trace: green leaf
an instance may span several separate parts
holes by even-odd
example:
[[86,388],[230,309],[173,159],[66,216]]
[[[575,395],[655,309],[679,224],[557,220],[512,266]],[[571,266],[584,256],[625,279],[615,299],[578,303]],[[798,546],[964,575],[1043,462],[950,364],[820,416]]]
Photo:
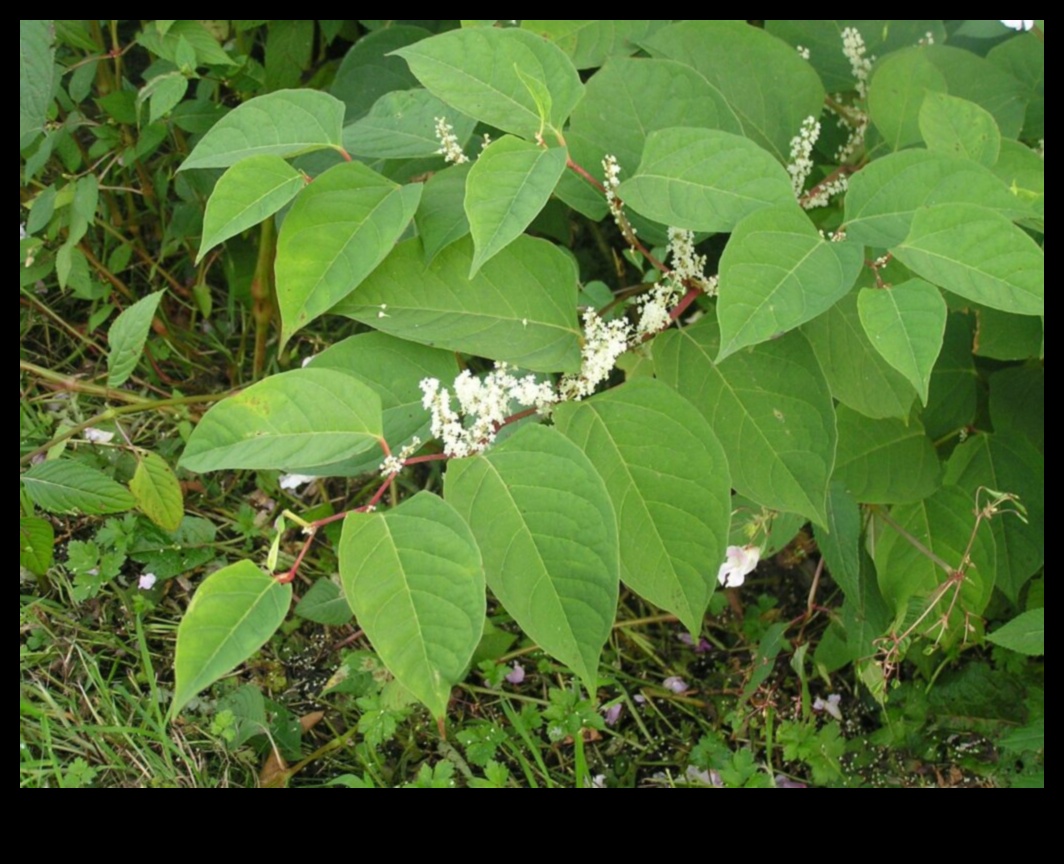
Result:
[[277,90],[288,87],[299,86],[303,71],[310,66],[314,44],[314,21],[307,19],[276,19],[269,22],[266,39],[265,52],[265,83],[268,90]]
[[653,56],[676,60],[692,67],[722,93],[741,121],[744,135],[769,151],[782,164],[789,162],[790,142],[807,116],[820,116],[825,96],[823,86],[813,67],[801,58],[791,46],[760,28],[751,26],[743,21],[707,21],[689,20],[673,24],[657,31],[642,43]]
[[125,383],[133,373],[140,359],[151,327],[152,321],[164,291],[159,291],[141,299],[123,311],[114,321],[108,331],[108,342],[110,349],[108,357],[108,387],[118,387]]
[[890,54],[877,63],[869,83],[868,102],[870,119],[892,150],[897,151],[922,141],[918,115],[926,95],[931,92],[949,92],[945,77],[928,58],[926,47],[913,47]]
[[52,564],[54,551],[54,530],[50,522],[36,517],[20,517],[20,535],[19,560],[20,566],[39,576],[43,576]]
[[185,469],[200,472],[230,468],[271,468],[293,470],[345,459],[377,446],[382,433],[381,400],[375,392],[353,376],[329,369],[300,369],[271,376],[224,400],[211,408],[193,431],[180,462]]
[[469,275],[472,279],[483,265],[524,231],[545,205],[566,167],[567,151],[563,148],[544,149],[535,144],[505,135],[487,147],[472,166],[465,185],[464,209],[470,225],[475,251]]
[[701,231],[732,231],[743,217],[765,207],[794,200],[787,172],[770,154],[746,138],[719,130],[677,127],[657,131],[648,135],[641,162],[635,176],[619,185],[618,195],[636,212],[665,225]]
[[[615,156],[625,178],[639,165],[647,135],[653,131],[679,126],[714,128],[736,133],[743,131],[740,122],[721,93],[690,67],[671,60],[613,58],[587,81],[585,96],[574,109],[566,138],[572,160],[601,180],[601,160],[606,153]],[[601,219],[607,209],[602,194],[574,172],[565,172],[556,192],[564,201],[591,218]]]
[[362,164],[352,162],[335,166],[321,175],[296,198],[281,227],[278,239],[276,270],[277,296],[282,322],[282,343],[287,341],[291,335],[335,305],[354,290],[388,254],[413,217],[421,192],[421,184],[399,186]]
[[20,478],[28,494],[36,505],[47,511],[57,513],[70,513],[79,512],[89,515],[98,515],[128,510],[135,505],[135,499],[125,486],[113,480],[102,472],[82,463],[69,460],[55,460],[41,463],[32,467]]
[[842,403],[872,418],[890,417],[907,418],[916,396],[913,386],[898,372],[891,367],[871,343],[860,323],[856,293],[850,292],[824,314],[803,326],[803,330],[810,342],[823,370],[833,397]]
[[20,49],[19,122],[20,149],[27,147],[41,131],[47,118],[47,113],[52,101],[55,74],[54,47],[55,32],[52,20],[40,19],[36,20],[20,19],[19,26]]
[[327,626],[341,626],[351,622],[353,615],[351,608],[338,585],[329,578],[318,578],[307,592],[298,602],[294,610],[296,616]]
[[439,154],[441,143],[436,135],[436,118],[443,117],[451,124],[453,132],[459,142],[464,144],[473,132],[475,121],[455,110],[423,88],[391,91],[381,96],[366,115],[345,127],[343,135],[344,147],[353,156],[362,157],[396,159],[430,157]]
[[577,69],[588,69],[600,66],[608,59],[620,55],[629,55],[637,51],[637,42],[667,22],[650,20],[537,20],[523,19],[520,24],[522,28],[533,32],[554,42],[570,57]]
[[1045,417],[1044,368],[1040,366],[1006,368],[990,376],[989,413],[996,432],[1012,432],[1024,437],[1039,450],[1045,452]]
[[541,131],[540,113],[535,100],[521,76],[539,81],[551,96],[550,125],[560,131],[584,91],[577,70],[562,50],[539,36],[516,28],[474,28],[449,31],[392,52],[404,58],[419,81],[439,98],[466,114],[502,130],[530,139]]
[[153,452],[146,452],[140,455],[135,473],[129,484],[129,488],[137,502],[137,506],[157,525],[167,531],[175,531],[180,525],[184,515],[183,498],[179,482],[164,458]]
[[440,250],[470,233],[470,227],[464,209],[466,183],[471,164],[453,166],[435,173],[424,186],[420,202],[414,218],[424,251],[426,265],[431,263]]
[[956,433],[973,423],[977,406],[977,376],[972,355],[973,343],[972,323],[970,316],[962,313],[949,313],[942,349],[932,374],[927,405],[922,417],[928,435],[934,440]]
[[892,250],[897,258],[919,275],[963,297],[993,308],[1012,313],[1044,316],[1044,253],[1029,235],[998,213],[971,204],[943,204],[918,211],[914,216],[908,238]]
[[396,49],[416,42],[432,34],[420,26],[394,25],[367,34],[356,42],[343,58],[330,89],[333,95],[345,102],[347,123],[365,115],[380,97],[389,92],[416,88],[418,83],[405,61],[398,56],[386,56]]
[[1024,223],[1044,234],[1044,160],[1030,148],[1017,141],[1003,140],[999,157],[992,170],[1008,188],[1011,194],[1030,206],[1031,215]]
[[1040,656],[1044,654],[1044,607],[1023,612],[998,629],[987,635],[988,640],[1005,648],[1030,656]]
[[871,343],[887,362],[906,377],[915,388],[923,403],[927,403],[931,374],[942,346],[947,318],[947,306],[939,290],[923,280],[913,279],[886,289],[862,288],[858,296],[858,307],[861,323]]
[[139,112],[145,100],[149,101],[149,110],[148,125],[152,124],[170,112],[183,98],[188,88],[189,80],[180,72],[175,71],[158,75],[146,83],[137,94],[136,105]]
[[577,273],[571,257],[549,242],[522,235],[487,263],[472,280],[468,275],[473,257],[472,242],[466,238],[443,249],[430,265],[426,265],[417,240],[403,242],[353,295],[332,310],[399,337],[441,348],[483,356],[534,371],[578,371],[580,364],[580,341],[582,333],[576,322]]
[[715,323],[705,319],[688,328],[666,331],[655,340],[654,355],[657,376],[694,403],[712,427],[727,454],[734,489],[767,507],[802,514],[822,525],[826,519],[826,494],[834,463],[836,443],[835,415],[828,387],[808,341],[796,331],[716,364],[713,359],[719,352],[719,331]]
[[909,503],[930,496],[940,485],[941,467],[933,446],[918,420],[912,418],[907,422],[893,418],[873,420],[844,406],[837,408],[838,430],[838,447],[834,477],[841,482],[853,499],[862,503]]
[[[384,438],[395,453],[416,435],[426,441],[429,437],[430,417],[422,406],[423,394],[418,383],[426,377],[450,383],[460,372],[455,353],[427,347],[378,332],[368,332],[344,339],[314,357],[307,366],[313,369],[333,369],[355,377],[375,391],[381,399]],[[322,466],[304,466],[301,472],[333,476],[353,476],[370,471],[377,471],[383,455],[374,447],[369,451],[346,461]]]
[[245,560],[225,567],[213,573],[199,586],[178,627],[174,666],[175,679],[174,692],[168,716],[172,720],[194,696],[250,657],[265,644],[285,619],[291,602],[292,587],[263,572],[251,562]]
[[970,51],[946,45],[934,45],[926,48],[927,57],[945,77],[949,94],[974,102],[988,111],[994,118],[1003,137],[1015,139],[1019,136],[1024,122],[1027,100],[1027,87],[999,66]]
[[717,572],[728,545],[731,498],[727,459],[711,427],[696,409],[672,389],[658,381],[646,378],[634,380],[584,401],[559,404],[553,416],[557,428],[584,451],[604,480],[618,520],[622,581],[647,600],[676,615],[693,635],[701,631],[703,616],[717,581]]
[[968,159],[922,150],[908,150],[873,161],[851,177],[845,204],[845,221],[848,238],[874,247],[889,247],[903,241],[909,232],[912,220],[917,211],[936,204],[965,202],[998,211],[1015,220],[1031,214],[1030,203],[1013,194],[992,172]]
[[149,526],[146,530],[141,530],[130,546],[128,552],[130,558],[144,565],[145,570],[153,573],[160,579],[166,579],[190,572],[214,559],[217,553],[215,542],[217,532],[213,523],[200,517],[185,516],[176,532],[166,532]]
[[1044,137],[1044,41],[1033,33],[1026,33],[1009,39],[994,47],[986,56],[989,61],[1009,73],[1023,85],[1026,104],[1025,117],[1021,137],[1030,140]]
[[229,168],[218,181],[208,201],[204,217],[203,234],[196,261],[197,265],[211,248],[255,225],[279,211],[303,189],[305,181],[303,175],[278,156],[261,155],[248,158]]
[[721,330],[721,348],[718,362],[741,348],[769,340],[820,315],[850,290],[864,263],[864,246],[851,242],[831,243],[824,240],[806,214],[792,201],[786,204],[760,210],[747,216],[736,226],[720,260],[720,279],[717,315]]
[[1007,505],[989,522],[996,546],[997,585],[1013,603],[1017,603],[1022,585],[1044,566],[1045,532],[1044,493],[1045,481],[1043,456],[1031,443],[1020,436],[999,433],[974,435],[954,449],[946,468],[946,482],[956,485],[973,496],[980,495],[980,504],[988,500],[988,489],[1015,494],[1026,511],[1024,519],[1015,514],[1014,507]]
[[278,91],[254,98],[237,107],[212,126],[178,170],[201,168],[227,168],[250,156],[267,155],[290,157],[327,148],[339,149],[341,145],[344,105],[336,98],[320,91],[301,89]]
[[604,482],[582,449],[554,429],[532,425],[521,428],[504,442],[475,457],[449,461],[445,479],[445,497],[471,526],[482,554],[489,587],[529,637],[581,678],[589,692],[595,693],[601,649],[609,635],[616,613],[619,573],[617,521]]
[[[897,506],[890,511],[890,518],[908,537],[887,523],[879,525],[874,554],[880,590],[897,616],[906,615],[910,598],[927,598],[951,578],[949,574],[911,541],[931,552],[953,570],[960,566],[971,542],[971,563],[960,586],[959,600],[952,608],[949,627],[951,635],[960,636],[964,629],[964,613],[981,614],[989,600],[994,584],[994,541],[987,527],[982,527],[971,541],[975,522],[973,497],[954,486],[943,486],[932,496],[916,503]],[[948,588],[921,630],[938,637],[941,616],[946,613],[955,592]]]
[[468,525],[449,503],[424,490],[384,513],[348,513],[339,547],[339,566],[345,593],[360,627],[364,629],[380,658],[401,684],[429,708],[435,718],[445,716],[452,687],[462,680],[481,636],[485,618],[485,584],[480,552]]
[[200,65],[235,66],[235,62],[218,43],[217,38],[198,20],[175,20],[165,32],[161,32],[155,27],[148,26],[138,34],[137,41],[153,54],[172,63],[180,68],[189,67],[190,72]]
[[997,161],[1001,143],[1001,136],[993,116],[983,108],[969,101],[942,93],[927,92],[919,112],[919,126],[922,137],[931,151],[940,151],[967,158],[991,168]]
[[847,598],[857,600],[860,594],[861,566],[860,544],[862,529],[862,516],[857,502],[845,489],[842,483],[835,479],[829,487],[828,502],[828,518],[824,529],[815,529],[817,544],[827,564],[828,572]]
[[977,319],[977,333],[974,348],[977,356],[1000,360],[1014,360],[1018,361],[1040,356],[1044,338],[1044,326],[1041,318],[1011,314],[973,304],[973,310]]

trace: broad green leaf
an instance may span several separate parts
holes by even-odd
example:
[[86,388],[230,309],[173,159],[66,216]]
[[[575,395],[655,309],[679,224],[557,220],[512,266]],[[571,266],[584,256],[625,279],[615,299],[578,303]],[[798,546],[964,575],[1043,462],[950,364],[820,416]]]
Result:
[[1027,87],[998,65],[970,51],[946,45],[933,45],[926,48],[926,56],[945,77],[949,94],[974,102],[988,111],[994,118],[1003,137],[1015,139],[1019,136],[1024,122],[1028,92]]
[[491,260],[471,280],[468,275],[473,256],[472,242],[466,238],[447,247],[427,266],[417,240],[402,243],[353,295],[332,310],[391,334],[439,348],[479,355],[534,371],[578,371],[580,364],[580,340],[582,333],[576,321],[577,274],[571,257],[549,242],[522,235]]
[[560,131],[582,94],[583,88],[576,68],[560,48],[540,37],[521,29],[476,28],[449,31],[392,52],[404,58],[422,85],[459,111],[505,131],[530,139],[541,131],[539,108],[521,76],[539,81],[551,95],[550,125]]
[[[587,81],[585,95],[573,112],[566,138],[572,160],[601,181],[602,176],[601,161],[606,153],[615,156],[625,179],[639,166],[647,134],[653,131],[679,126],[714,128],[736,133],[742,132],[741,124],[721,93],[689,66],[669,60],[613,58]],[[565,172],[556,192],[564,201],[596,221],[604,215],[606,207],[602,194],[574,172]]]
[[877,418],[889,417],[908,418],[916,395],[913,386],[883,358],[870,341],[860,322],[856,292],[850,292],[824,314],[803,326],[802,330],[808,338],[824,372],[832,397],[868,417]]
[[843,405],[837,408],[838,432],[838,447],[834,478],[841,482],[847,493],[857,502],[879,504],[911,503],[930,496],[940,485],[941,466],[931,441],[918,420],[912,418],[906,422],[895,418],[871,419]]
[[185,516],[175,532],[166,532],[152,526],[140,530],[128,549],[128,554],[131,559],[143,564],[146,571],[154,573],[159,579],[167,579],[190,572],[214,559],[218,551],[215,543],[217,531],[213,523],[201,517]]
[[135,499],[125,486],[113,480],[101,471],[79,462],[68,460],[54,460],[41,463],[30,468],[20,479],[33,502],[44,510],[56,513],[69,513],[80,512],[87,515],[98,515],[125,511],[135,506]]
[[700,413],[674,390],[653,379],[643,377],[583,401],[560,404],[553,415],[557,429],[582,448],[604,480],[619,521],[621,580],[645,599],[676,615],[692,634],[698,634],[728,542],[731,499],[727,460],[714,432]]
[[861,323],[871,343],[887,362],[911,382],[923,403],[927,403],[931,373],[942,346],[947,316],[947,307],[939,289],[920,279],[913,279],[898,285],[883,289],[862,288],[858,296],[858,307]]
[[466,184],[471,164],[456,165],[434,174],[424,186],[418,208],[414,218],[424,251],[426,265],[431,263],[440,250],[470,233],[470,227],[464,211],[464,204]]
[[1005,648],[1030,656],[1039,656],[1044,654],[1044,607],[1025,611],[986,636],[988,640]]
[[19,560],[20,566],[39,576],[43,576],[52,564],[54,551],[54,529],[49,521],[37,517],[20,517],[20,535]]
[[803,514],[821,526],[825,523],[827,486],[834,466],[836,443],[835,415],[828,387],[809,343],[801,333],[794,332],[718,363],[713,362],[719,351],[719,331],[716,323],[705,319],[688,328],[666,331],[655,340],[654,357],[658,376],[697,406],[712,427],[728,456],[733,488],[767,507]]
[[1003,140],[998,160],[992,168],[993,173],[997,175],[1015,197],[1029,205],[1032,217],[1022,223],[1044,233],[1044,160],[1034,151],[1018,141]]
[[928,550],[952,570],[959,568],[970,545],[970,565],[961,584],[959,597],[950,614],[949,627],[952,636],[963,635],[965,613],[980,615],[989,600],[994,584],[994,541],[988,526],[983,525],[973,538],[975,501],[970,495],[954,486],[943,486],[932,496],[916,503],[896,506],[890,510],[890,518],[898,527],[880,522],[874,553],[880,591],[898,617],[909,614],[909,600],[915,598],[926,599],[945,585],[944,593],[918,632],[937,637],[940,633],[941,618],[947,611],[954,596],[953,586],[947,586],[951,575],[922,550]]
[[819,116],[826,95],[814,68],[783,41],[743,21],[710,21],[688,20],[673,24],[657,31],[642,42],[652,56],[676,60],[692,67],[722,93],[741,121],[743,134],[771,152],[782,165],[789,161],[790,142],[807,116]]
[[267,30],[265,49],[265,79],[266,89],[270,91],[299,86],[302,76],[302,72],[310,66],[314,44],[314,22],[309,19],[276,19],[270,21]]
[[354,290],[388,254],[413,217],[421,192],[421,184],[399,186],[360,163],[350,162],[333,167],[320,176],[297,197],[286,217],[279,233],[276,266],[277,296],[282,322],[282,342],[287,342],[291,335],[335,305]]
[[888,247],[903,241],[909,232],[915,212],[926,207],[945,203],[966,202],[1001,212],[1009,218],[1018,219],[1031,214],[1031,202],[1014,193],[989,170],[967,159],[923,150],[907,150],[874,161],[855,174],[850,180],[845,206],[845,221],[848,238],[871,246]]
[[123,311],[114,321],[108,331],[108,342],[110,349],[108,357],[108,387],[118,387],[125,383],[134,371],[141,357],[155,313],[164,292],[159,291],[141,299]]
[[328,626],[341,626],[351,622],[353,615],[351,608],[338,585],[329,578],[318,578],[307,592],[298,602],[294,610],[295,615],[311,621]]
[[329,91],[346,104],[346,119],[349,123],[365,115],[380,97],[389,92],[416,88],[418,83],[405,61],[398,56],[388,56],[392,51],[430,36],[431,32],[419,26],[396,25],[374,31],[359,39],[343,58]]
[[977,329],[974,350],[977,356],[1000,360],[1022,361],[1040,355],[1044,337],[1044,326],[1041,318],[1016,315],[973,304],[977,322]]
[[871,121],[891,149],[897,151],[922,141],[918,114],[928,92],[949,92],[945,77],[928,58],[926,47],[914,47],[889,54],[876,65],[869,83],[868,104]]
[[1045,452],[1045,417],[1044,370],[1043,366],[1024,366],[1004,369],[993,374],[990,378],[989,412],[995,431],[1014,433],[1023,436],[1039,450]]
[[625,56],[636,52],[638,41],[666,23],[662,21],[646,20],[538,20],[522,19],[521,27],[548,39],[558,45],[571,59],[577,69],[588,69],[600,66],[609,58],[620,55]]
[[641,163],[634,177],[620,184],[618,195],[636,212],[665,225],[701,231],[731,231],[743,217],[765,207],[794,200],[787,172],[771,155],[746,138],[719,130],[675,127],[652,132],[647,138]]
[[[368,332],[344,339],[314,357],[307,366],[313,369],[333,369],[355,377],[375,391],[381,399],[384,438],[395,453],[415,436],[428,441],[430,419],[422,404],[423,394],[418,382],[426,378],[435,378],[449,386],[460,371],[455,353],[428,347],[378,332]],[[301,472],[333,476],[351,476],[377,470],[382,458],[381,452],[375,448],[365,453],[342,462],[319,466],[303,466]]]
[[720,279],[717,315],[721,330],[721,348],[718,362],[741,348],[769,340],[820,315],[849,291],[864,263],[864,246],[849,242],[833,243],[824,240],[808,217],[793,201],[785,204],[760,210],[747,216],[736,226],[720,260]]
[[436,134],[436,118],[443,117],[450,123],[453,133],[461,144],[467,143],[475,125],[475,120],[458,112],[423,88],[390,91],[381,96],[367,114],[344,128],[343,139],[345,149],[354,156],[393,159],[429,157],[439,154],[441,143]]
[[381,399],[373,390],[354,377],[331,369],[300,369],[271,376],[220,402],[209,410],[192,433],[180,462],[184,469],[200,472],[230,468],[271,468],[292,470],[345,459],[377,446],[382,433]]
[[52,20],[42,19],[32,20],[20,19],[19,26],[20,47],[19,124],[20,149],[28,146],[41,131],[47,118],[47,112],[52,100],[55,73],[54,48],[55,31]]
[[1007,433],[973,435],[957,447],[947,463],[946,482],[956,485],[973,496],[979,493],[981,505],[989,501],[988,489],[1019,495],[1020,504],[1026,509],[1026,517],[1021,519],[1010,505],[1004,505],[1001,512],[992,519],[990,525],[996,543],[997,585],[1013,603],[1017,602],[1021,588],[1044,564],[1045,533],[1044,492],[1045,480],[1043,455],[1025,438]]
[[229,168],[218,181],[208,200],[204,217],[203,234],[196,260],[197,265],[211,248],[272,216],[292,200],[305,185],[304,176],[279,157],[272,155],[251,156]]
[[153,452],[146,452],[140,455],[135,473],[129,484],[129,488],[137,502],[137,506],[157,525],[167,531],[176,531],[180,524],[184,515],[183,498],[179,482],[164,458]]
[[908,237],[892,250],[898,259],[920,276],[963,297],[993,308],[1018,314],[1044,315],[1044,252],[1031,237],[1000,214],[971,204],[943,204],[918,211],[914,216]]
[[919,126],[922,137],[930,150],[945,152],[972,160],[991,168],[997,161],[1001,143],[1001,136],[993,117],[986,110],[972,102],[942,93],[928,92],[919,111]]
[[524,426],[504,442],[475,457],[449,461],[445,478],[445,497],[471,526],[482,554],[489,587],[526,634],[548,653],[571,668],[592,694],[596,691],[599,657],[615,618],[619,584],[618,533],[615,513],[603,480],[582,450],[556,430],[537,425]]
[[948,316],[942,350],[932,373],[927,404],[922,417],[928,436],[935,441],[947,435],[958,433],[974,422],[977,405],[977,382],[978,378],[973,359],[973,337],[971,317],[962,313],[952,313]]
[[544,149],[535,144],[510,136],[505,136],[487,146],[472,166],[465,185],[464,209],[470,226],[475,251],[469,275],[472,279],[483,265],[523,232],[544,207],[566,167],[567,151],[563,148]]
[[1008,72],[1023,85],[1026,104],[1024,124],[1021,136],[1025,139],[1044,138],[1044,41],[1033,33],[1025,33],[1014,37],[994,47],[987,55],[989,61]]
[[470,528],[450,504],[424,490],[384,513],[348,513],[339,547],[339,566],[344,591],[360,627],[366,632],[376,652],[398,680],[439,719],[446,714],[451,688],[462,680],[481,636],[485,618],[485,580],[481,556]]
[[202,65],[231,66],[238,65],[219,44],[215,37],[202,22],[195,20],[175,20],[165,32],[150,26],[143,29],[137,36],[137,41],[153,54],[169,61],[180,68],[188,66],[189,72]]
[[858,602],[860,594],[861,564],[860,546],[862,530],[861,512],[857,502],[845,489],[842,483],[836,478],[829,487],[827,522],[823,529],[815,529],[817,545],[825,560],[828,572],[847,598]]
[[168,717],[172,719],[200,692],[246,660],[265,644],[285,619],[291,602],[292,587],[263,572],[251,562],[244,560],[220,569],[206,578],[196,591],[178,627],[174,665],[175,685]]
[[343,103],[326,93],[308,89],[281,90],[254,98],[237,107],[212,126],[178,170],[202,168],[226,168],[250,156],[271,155],[287,158],[325,148],[340,149],[344,111]]

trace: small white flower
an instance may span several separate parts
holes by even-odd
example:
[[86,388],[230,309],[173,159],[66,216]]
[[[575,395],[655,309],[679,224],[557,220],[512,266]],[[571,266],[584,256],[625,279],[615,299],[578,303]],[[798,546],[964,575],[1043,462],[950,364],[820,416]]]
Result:
[[279,479],[279,485],[282,490],[295,490],[304,485],[311,482],[317,478],[311,475],[289,474],[283,474]]
[[826,712],[836,720],[842,721],[842,714],[839,705],[841,698],[839,694],[830,694],[826,700],[819,697],[816,698],[812,706],[813,712]]
[[1033,19],[1011,20],[1006,20],[998,19],[1008,28],[1016,30],[1029,30],[1033,28],[1034,23]]
[[741,586],[744,582],[745,576],[753,571],[757,567],[760,557],[760,550],[758,546],[750,545],[746,546],[728,546],[725,561],[720,567],[718,573],[718,580],[721,585],[728,588]]
[[105,444],[110,443],[115,436],[115,433],[91,427],[87,427],[83,432],[84,439],[91,443],[98,444]]
[[662,683],[665,688],[676,694],[681,694],[688,690],[688,685],[686,681],[679,676],[669,676]]
[[157,576],[150,572],[145,572],[139,577],[138,586],[141,590],[149,590],[154,587],[157,581]]
[[435,134],[441,145],[436,152],[444,157],[445,161],[452,164],[461,164],[467,162],[468,158],[463,151],[460,142],[455,134],[452,126],[445,117],[435,117]]

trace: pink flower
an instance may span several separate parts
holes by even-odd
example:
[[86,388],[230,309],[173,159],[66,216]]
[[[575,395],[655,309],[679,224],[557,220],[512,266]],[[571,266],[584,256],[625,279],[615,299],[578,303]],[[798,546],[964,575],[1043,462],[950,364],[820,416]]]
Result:
[[518,685],[524,681],[525,677],[525,670],[520,664],[515,662],[510,672],[505,676],[505,680],[511,684]]
[[760,547],[752,545],[742,547],[736,546],[728,546],[726,554],[726,560],[720,567],[718,573],[718,580],[721,585],[728,588],[741,586],[745,580],[745,576],[750,573],[757,567],[760,556]]
[[145,572],[139,577],[138,586],[142,590],[149,590],[154,587],[157,581],[157,578],[155,574],[149,572]]
[[688,690],[688,684],[680,676],[670,676],[662,682],[665,688],[676,694],[681,694]]
[[606,725],[611,726],[615,725],[619,718],[623,708],[623,704],[619,702],[606,708],[604,712],[604,718]]

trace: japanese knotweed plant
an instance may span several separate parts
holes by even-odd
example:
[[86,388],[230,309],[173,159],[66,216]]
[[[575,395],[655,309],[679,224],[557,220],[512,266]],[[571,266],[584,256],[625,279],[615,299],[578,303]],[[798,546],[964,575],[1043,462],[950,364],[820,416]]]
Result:
[[[345,513],[338,555],[344,596],[386,666],[439,719],[484,630],[487,587],[529,637],[595,690],[600,652],[614,622],[620,582],[697,633],[718,580],[735,588],[765,550],[772,513],[812,523],[826,566],[845,598],[815,658],[822,671],[856,661],[877,694],[912,641],[949,651],[983,640],[982,615],[995,588],[1013,605],[1043,562],[1043,35],[974,27],[954,41],[941,21],[775,22],[524,21],[517,27],[478,21],[439,35],[399,27],[378,51],[407,65],[371,107],[314,90],[282,90],[247,101],[199,138],[180,170],[224,169],[207,204],[200,255],[265,219],[279,222],[275,267],[282,344],[324,314],[347,316],[366,328],[297,369],[269,377],[212,407],[189,438],[181,463],[186,470],[277,469],[309,475],[382,474],[370,503]],[[311,522],[296,566],[277,576],[247,560],[214,573],[200,586],[179,629],[173,712],[264,643],[288,615],[295,572],[323,521]],[[644,284],[595,293],[571,255],[537,220],[547,206],[569,218],[605,223]],[[385,494],[408,465],[444,461],[442,489],[399,497]],[[709,267],[695,248],[711,234],[723,251]],[[342,65],[334,92],[348,97]]]

